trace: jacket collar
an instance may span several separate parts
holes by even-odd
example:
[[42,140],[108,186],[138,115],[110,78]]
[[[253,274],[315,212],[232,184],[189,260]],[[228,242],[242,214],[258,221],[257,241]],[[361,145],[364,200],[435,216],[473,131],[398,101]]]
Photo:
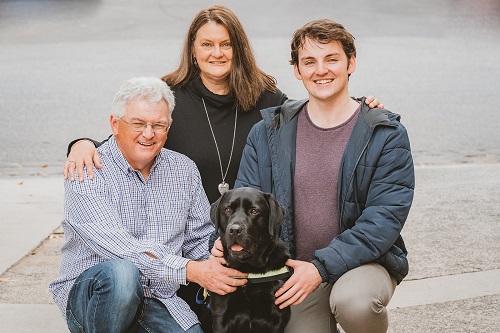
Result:
[[276,129],[286,124],[291,121],[309,100],[308,99],[296,100],[292,100],[288,99],[281,106],[268,108],[268,109],[261,110],[261,114],[264,121],[273,128]]
[[400,117],[399,115],[393,113],[386,109],[381,109],[377,108],[371,109],[365,102],[366,98],[364,97],[360,99],[356,99],[361,103],[361,114],[368,127],[372,129],[379,125],[393,126],[395,125],[391,125],[391,121],[395,120],[399,121]]
[[[272,125],[272,128],[276,129],[290,122],[304,106],[309,100],[307,99],[300,100],[287,100],[282,106],[270,108],[260,111],[265,122]],[[391,121],[395,120],[400,121],[400,115],[391,112],[385,109],[377,109],[379,108],[372,109],[367,105],[365,103],[366,98],[364,97],[356,100],[361,103],[361,114],[368,127],[372,129],[379,125],[391,126]]]

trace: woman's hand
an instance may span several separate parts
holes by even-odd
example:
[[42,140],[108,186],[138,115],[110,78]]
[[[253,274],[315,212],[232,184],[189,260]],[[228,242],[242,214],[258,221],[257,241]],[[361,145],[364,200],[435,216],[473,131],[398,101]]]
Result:
[[86,167],[89,179],[93,179],[94,175],[94,164],[99,170],[102,166],[98,152],[94,145],[91,141],[85,140],[80,140],[73,145],[65,163],[64,168],[64,179],[68,179],[68,175],[70,180],[74,182],[74,172],[76,167],[79,181],[83,181],[84,177],[84,166]]
[[227,265],[227,263],[224,258],[223,255],[224,255],[222,241],[221,243],[220,236],[214,243],[214,245],[212,249],[211,250],[211,257],[212,257],[217,260],[222,265]]
[[370,108],[374,108],[377,107],[382,109],[384,108],[384,104],[380,103],[380,101],[371,95],[369,95],[368,97],[367,95],[365,102]]
[[223,257],[223,248],[222,243],[219,236],[215,242],[214,241],[214,245],[211,251],[212,256],[220,258]]

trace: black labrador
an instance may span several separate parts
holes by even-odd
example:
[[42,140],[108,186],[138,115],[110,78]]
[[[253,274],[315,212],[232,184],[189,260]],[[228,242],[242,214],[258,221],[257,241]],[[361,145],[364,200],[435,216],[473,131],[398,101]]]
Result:
[[290,318],[290,307],[280,310],[275,303],[275,293],[284,283],[291,274],[285,264],[289,256],[288,247],[279,239],[278,230],[284,220],[285,214],[284,208],[279,204],[271,194],[262,192],[253,188],[246,187],[226,191],[211,207],[211,218],[218,230],[223,247],[224,257],[230,267],[249,274],[248,283],[232,293],[223,296],[212,293],[210,299],[210,307],[213,318],[213,332],[221,333],[225,332],[244,333],[248,332],[271,333],[283,332],[286,325]]

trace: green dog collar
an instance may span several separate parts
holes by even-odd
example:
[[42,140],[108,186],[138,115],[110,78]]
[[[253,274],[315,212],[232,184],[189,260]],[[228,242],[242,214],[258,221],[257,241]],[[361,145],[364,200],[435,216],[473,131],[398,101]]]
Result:
[[[289,266],[285,266],[281,268],[276,270],[272,270],[264,273],[249,273],[247,278],[249,282],[254,283],[260,283],[273,281],[281,279],[285,279],[291,276],[291,274],[290,269],[287,267]],[[238,279],[243,279],[240,277],[232,277]]]

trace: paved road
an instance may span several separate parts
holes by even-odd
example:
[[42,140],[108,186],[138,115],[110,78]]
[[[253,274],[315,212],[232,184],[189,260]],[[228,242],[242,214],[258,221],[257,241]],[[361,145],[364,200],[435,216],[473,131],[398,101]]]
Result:
[[[351,95],[373,94],[382,100],[389,109],[402,114],[404,122],[410,132],[416,162],[422,164],[488,163],[500,161],[499,115],[496,96],[500,81],[500,2],[493,0],[459,1],[342,1],[323,0],[315,1],[220,1],[231,7],[239,16],[250,37],[260,66],[278,79],[279,87],[294,99],[304,97],[304,90],[288,65],[290,37],[295,29],[311,19],[330,17],[344,24],[356,36],[358,51],[358,69],[351,79]],[[107,123],[112,98],[121,83],[132,76],[147,75],[161,76],[176,67],[183,38],[191,19],[200,9],[209,5],[212,1],[176,1],[150,0],[131,2],[118,0],[70,1],[0,0],[0,99],[1,124],[0,139],[0,175],[35,173],[33,167],[60,165],[68,142],[75,137],[88,136],[104,138],[110,133]],[[49,170],[41,169],[39,173],[46,174]]]

